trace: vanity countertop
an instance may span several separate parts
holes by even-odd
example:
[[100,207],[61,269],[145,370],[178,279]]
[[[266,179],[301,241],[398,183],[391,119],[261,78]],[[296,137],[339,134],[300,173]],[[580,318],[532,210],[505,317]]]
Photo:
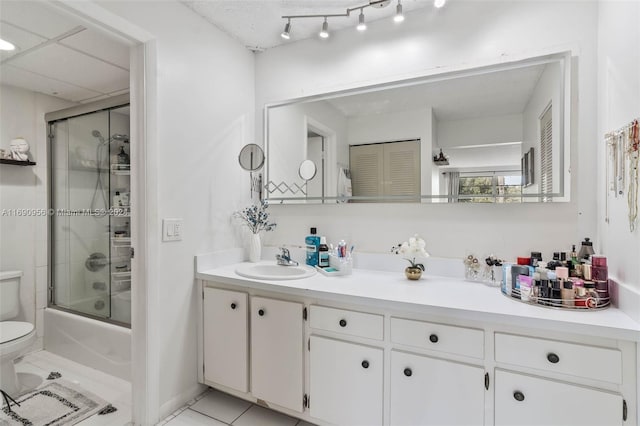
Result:
[[355,269],[352,275],[331,277],[318,273],[308,278],[293,280],[261,280],[241,277],[235,273],[238,262],[196,272],[196,278],[219,283],[338,302],[359,304],[381,308],[431,314],[477,321],[486,321],[531,327],[617,339],[640,341],[640,325],[615,307],[597,311],[571,311],[526,304],[502,294],[499,288],[487,286],[481,283],[464,281],[458,278],[434,276],[427,274],[417,281],[408,281],[402,271],[392,272]]

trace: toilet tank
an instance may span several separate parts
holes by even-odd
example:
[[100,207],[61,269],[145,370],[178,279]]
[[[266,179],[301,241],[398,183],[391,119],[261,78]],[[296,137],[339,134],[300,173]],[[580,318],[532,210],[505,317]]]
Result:
[[20,279],[22,276],[22,271],[0,271],[0,321],[3,321],[15,318],[19,313],[19,293]]

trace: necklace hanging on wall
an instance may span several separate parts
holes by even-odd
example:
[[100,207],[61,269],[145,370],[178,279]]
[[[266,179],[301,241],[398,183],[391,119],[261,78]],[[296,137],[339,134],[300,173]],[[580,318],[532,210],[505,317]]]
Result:
[[629,180],[628,195],[629,221],[630,231],[632,232],[636,229],[638,213],[638,183],[639,177],[640,135],[640,125],[638,119],[635,119],[627,129],[627,138],[628,146],[627,153],[629,157]]

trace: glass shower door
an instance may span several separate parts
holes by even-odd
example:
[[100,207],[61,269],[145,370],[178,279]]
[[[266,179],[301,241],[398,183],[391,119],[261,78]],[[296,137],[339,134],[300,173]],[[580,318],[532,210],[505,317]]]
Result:
[[52,206],[55,210],[52,226],[53,246],[52,251],[55,305],[89,315],[106,318],[111,316],[110,297],[109,191],[109,142],[101,135],[109,135],[109,111],[102,111],[71,118],[53,124],[52,161]]
[[52,305],[63,309],[120,324],[131,324],[131,242],[130,213],[129,106],[122,106],[49,122],[50,146],[50,189],[52,214],[50,250],[51,254]]

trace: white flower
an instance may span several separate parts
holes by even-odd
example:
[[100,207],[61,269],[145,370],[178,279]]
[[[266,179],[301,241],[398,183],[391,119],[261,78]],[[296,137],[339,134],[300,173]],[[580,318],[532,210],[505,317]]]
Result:
[[425,251],[426,243],[418,234],[416,234],[408,240],[396,246],[392,247],[391,251],[397,254],[403,255],[405,259],[409,261],[412,267],[419,267],[424,270],[424,265],[416,263],[416,258],[426,258],[430,256],[428,252]]

